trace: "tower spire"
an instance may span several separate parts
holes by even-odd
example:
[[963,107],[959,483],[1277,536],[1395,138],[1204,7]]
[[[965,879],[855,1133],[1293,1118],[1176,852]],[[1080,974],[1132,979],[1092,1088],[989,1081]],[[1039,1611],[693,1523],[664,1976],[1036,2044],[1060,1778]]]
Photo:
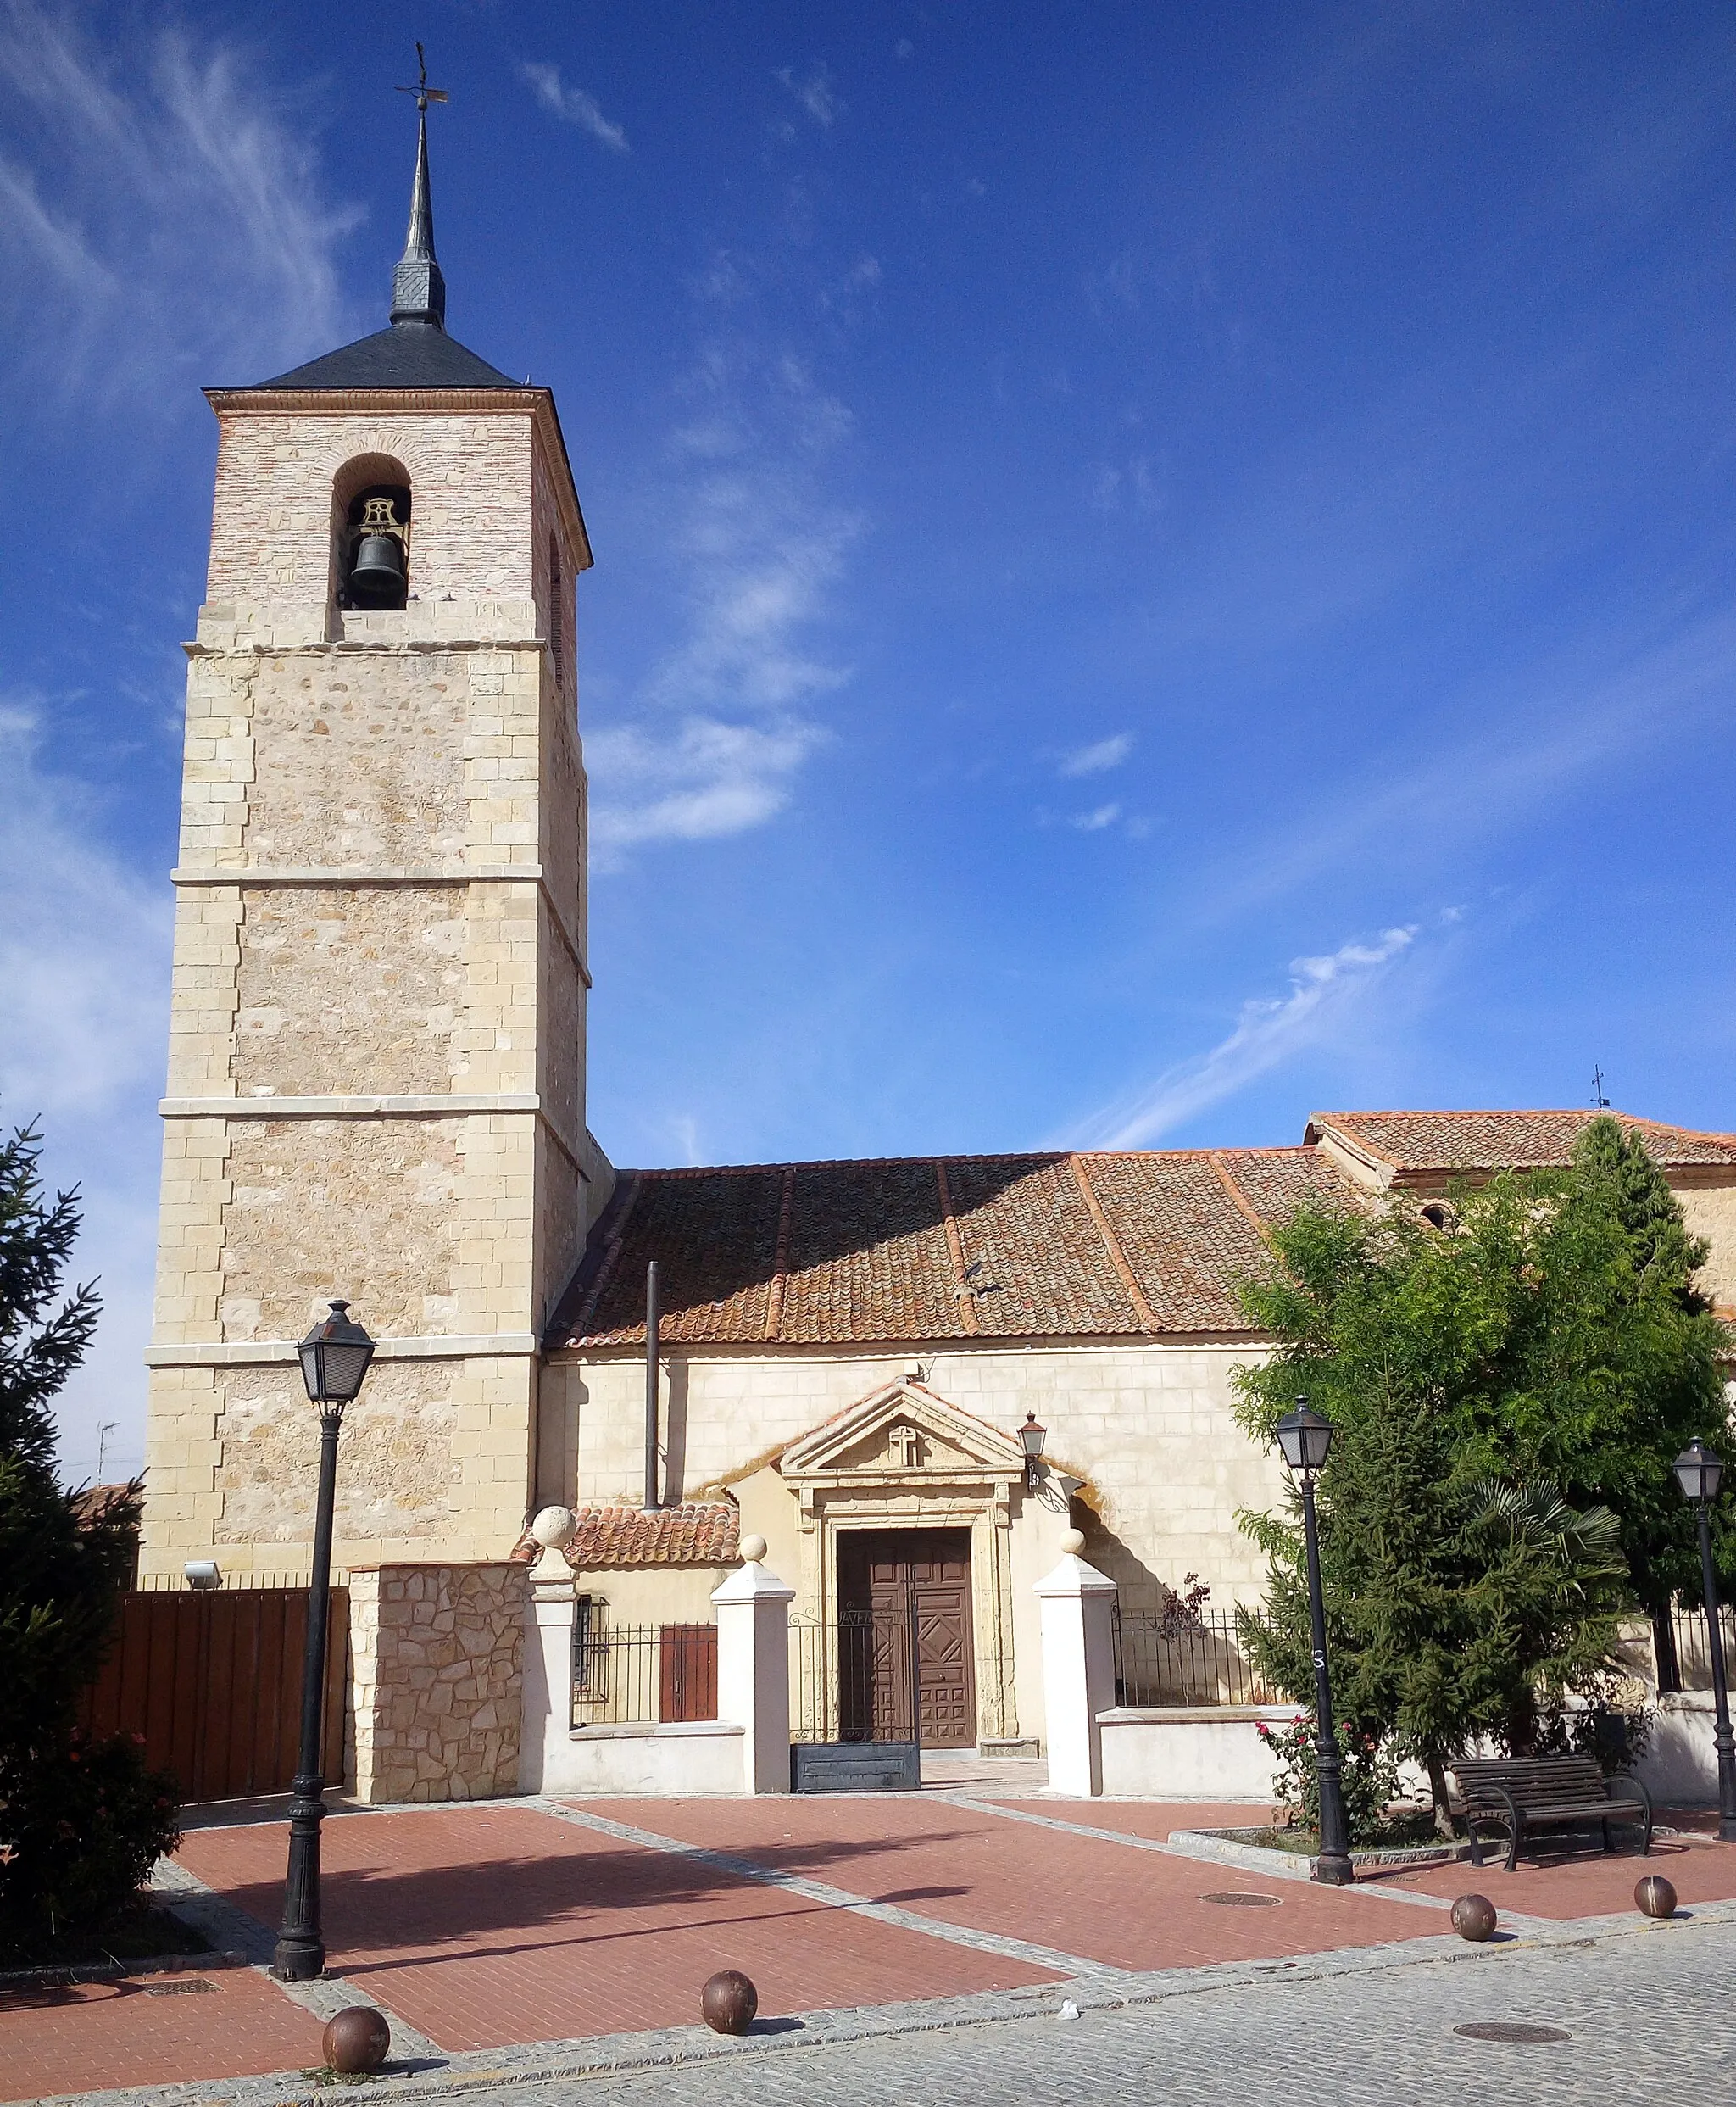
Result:
[[416,95],[419,116],[418,148],[405,248],[394,272],[392,304],[390,316],[391,323],[421,322],[443,328],[446,293],[444,280],[436,257],[427,151],[426,113],[429,102],[447,102],[447,92],[428,87],[422,45],[418,43],[419,86],[398,91]]

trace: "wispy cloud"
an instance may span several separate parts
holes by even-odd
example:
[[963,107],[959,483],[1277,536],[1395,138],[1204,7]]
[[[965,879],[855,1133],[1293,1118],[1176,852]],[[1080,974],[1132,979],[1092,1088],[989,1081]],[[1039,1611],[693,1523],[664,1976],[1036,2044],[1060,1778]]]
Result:
[[685,631],[641,682],[633,722],[587,732],[587,758],[597,786],[592,842],[604,865],[629,847],[657,841],[716,839],[765,823],[788,804],[797,772],[826,735],[810,715],[815,704],[847,681],[849,670],[816,647],[845,553],[863,522],[828,495],[821,471],[852,425],[844,406],[817,387],[801,361],[714,343],[691,378],[692,414],[672,437],[668,465],[676,493],[671,553],[682,566]]
[[88,404],[182,399],[164,379],[253,380],[341,338],[346,322],[335,263],[337,246],[360,216],[326,198],[314,150],[275,110],[273,96],[232,44],[161,30],[123,77],[115,58],[83,34],[75,16],[21,0],[0,1],[0,373],[15,386],[52,387]]
[[1235,1029],[1208,1051],[1166,1069],[1154,1082],[1087,1120],[1076,1145],[1113,1148],[1145,1147],[1342,1027],[1347,1014],[1415,941],[1416,926],[1386,929],[1372,941],[1349,941],[1330,954],[1292,961],[1289,990],[1283,996],[1251,999],[1243,1005]]
[[584,89],[563,84],[558,66],[546,62],[521,61],[519,73],[532,90],[538,102],[563,122],[586,131],[612,151],[625,153],[630,150],[624,128],[607,117],[593,96]]
[[698,840],[734,834],[765,822],[788,804],[793,777],[821,736],[815,727],[792,719],[770,728],[696,716],[685,718],[670,735],[655,738],[636,727],[604,728],[587,741],[587,761],[606,791],[593,813],[593,848],[604,863],[626,847],[658,840]]
[[142,1458],[143,1349],[148,1337],[156,1237],[158,1145],[153,1103],[162,1084],[171,922],[165,888],[138,879],[104,848],[94,814],[74,788],[42,769],[38,700],[14,697],[0,705],[0,758],[9,794],[0,804],[0,977],[8,993],[0,1013],[0,1123],[42,1122],[50,1180],[81,1186],[86,1227],[73,1263],[78,1278],[99,1271],[105,1307],[93,1354],[59,1400],[63,1462],[75,1476],[94,1469],[98,1419],[121,1423],[108,1463],[133,1469]]
[[1099,831],[1114,824],[1123,814],[1120,802],[1105,803],[1088,811],[1075,815],[1071,818],[1070,824],[1078,830],[1088,832]]
[[1136,736],[1125,731],[1070,751],[1060,760],[1058,772],[1063,778],[1077,778],[1111,771],[1126,762],[1133,750]]
[[804,75],[798,75],[792,66],[777,70],[775,76],[815,123],[828,129],[846,108],[837,95],[828,70],[823,62],[815,62]]

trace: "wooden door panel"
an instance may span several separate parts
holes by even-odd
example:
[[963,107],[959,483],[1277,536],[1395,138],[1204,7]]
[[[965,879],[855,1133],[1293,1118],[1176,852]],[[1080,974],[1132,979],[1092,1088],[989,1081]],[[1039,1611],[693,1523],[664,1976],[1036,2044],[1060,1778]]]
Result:
[[976,1737],[973,1647],[971,1642],[969,1536],[965,1530],[847,1531],[840,1537],[838,1555],[840,1614],[871,1626],[871,1658],[845,1737],[902,1740],[912,1736],[913,1687],[915,1734],[926,1747],[971,1747]]

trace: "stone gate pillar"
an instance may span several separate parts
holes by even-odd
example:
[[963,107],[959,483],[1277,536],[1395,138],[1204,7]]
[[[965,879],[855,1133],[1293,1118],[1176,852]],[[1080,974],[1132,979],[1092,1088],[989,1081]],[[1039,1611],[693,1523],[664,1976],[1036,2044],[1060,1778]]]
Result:
[[790,1761],[787,1613],[795,1590],[764,1567],[765,1538],[750,1535],[741,1541],[743,1564],[712,1593],[718,1623],[718,1716],[721,1721],[742,1726],[744,1738],[743,1790],[748,1793],[788,1793],[791,1786]]
[[1099,1715],[1116,1703],[1112,1618],[1116,1584],[1077,1556],[1085,1541],[1080,1531],[1068,1530],[1061,1539],[1063,1555],[1058,1565],[1032,1590],[1040,1600],[1049,1791],[1074,1796],[1095,1797],[1103,1792]]

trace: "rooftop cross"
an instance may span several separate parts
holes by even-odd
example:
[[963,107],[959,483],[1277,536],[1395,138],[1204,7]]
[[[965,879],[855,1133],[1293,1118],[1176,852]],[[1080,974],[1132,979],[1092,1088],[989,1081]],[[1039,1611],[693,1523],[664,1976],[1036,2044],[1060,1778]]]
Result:
[[429,103],[448,101],[447,92],[428,86],[422,45],[418,41],[419,83],[415,87],[399,87],[398,91],[415,95],[419,116],[418,149],[405,249],[394,273],[392,323],[424,323],[443,328],[445,308],[445,284],[436,256],[427,155],[426,112]]

